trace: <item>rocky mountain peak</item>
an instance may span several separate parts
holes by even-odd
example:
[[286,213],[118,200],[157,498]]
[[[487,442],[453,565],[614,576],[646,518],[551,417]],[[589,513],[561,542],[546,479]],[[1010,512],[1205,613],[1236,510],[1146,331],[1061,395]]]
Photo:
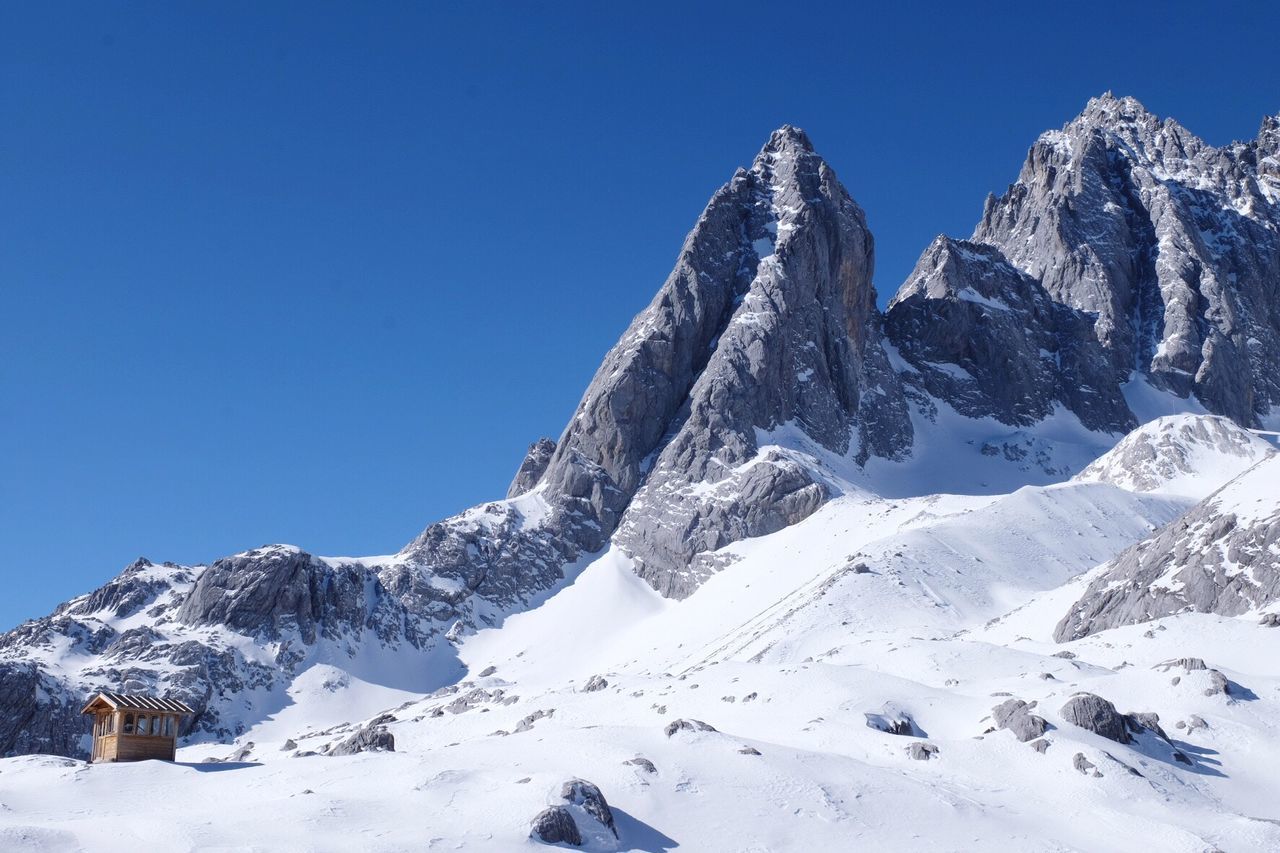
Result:
[[789,124],[784,124],[773,132],[757,158],[757,164],[762,158],[772,155],[776,155],[788,152],[795,154],[814,153],[813,144],[805,131]]
[[1082,114],[1059,131],[1044,134],[1033,144],[1017,181],[1003,195],[987,203],[972,240],[998,247],[1010,263],[1041,283],[1055,301],[1093,315],[1095,336],[1107,351],[1118,376],[1134,371],[1158,388],[1184,398],[1194,394],[1207,409],[1253,426],[1280,402],[1280,382],[1270,367],[1280,356],[1277,299],[1267,283],[1280,278],[1280,209],[1261,152],[1264,143],[1215,149],[1171,120],[1160,121],[1133,99],[1105,95],[1091,101]]
[[1140,102],[1132,96],[1117,96],[1109,90],[1100,95],[1089,99],[1079,116],[1067,125],[1084,124],[1095,124],[1113,126],[1124,123],[1135,123],[1144,124],[1158,119]]

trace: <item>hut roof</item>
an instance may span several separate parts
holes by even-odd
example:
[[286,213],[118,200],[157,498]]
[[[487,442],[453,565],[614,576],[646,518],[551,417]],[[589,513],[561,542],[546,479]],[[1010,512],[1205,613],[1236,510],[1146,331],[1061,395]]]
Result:
[[82,710],[82,714],[91,713],[104,703],[117,710],[154,711],[163,711],[184,714],[195,714],[194,709],[181,701],[142,694],[130,694],[102,691],[95,695]]

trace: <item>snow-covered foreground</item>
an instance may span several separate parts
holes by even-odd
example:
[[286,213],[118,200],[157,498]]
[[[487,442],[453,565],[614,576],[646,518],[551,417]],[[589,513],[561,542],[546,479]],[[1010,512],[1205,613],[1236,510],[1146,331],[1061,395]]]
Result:
[[[179,750],[179,763],[97,765],[39,755],[0,760],[0,850],[515,850],[540,846],[529,837],[531,818],[558,800],[561,783],[578,777],[597,784],[609,801],[619,835],[587,832],[585,849],[663,851],[954,850],[1229,851],[1280,850],[1280,629],[1260,627],[1257,612],[1231,618],[1189,612],[1057,645],[1053,628],[1107,560],[1170,522],[1248,465],[1199,449],[1167,459],[1163,430],[1146,443],[1128,440],[1078,480],[1000,495],[885,498],[853,487],[797,526],[728,547],[727,567],[684,601],[664,600],[637,577],[623,554],[608,550],[542,605],[459,642],[467,679],[425,696],[369,683],[323,663],[294,681],[288,704],[232,743],[198,743]],[[1068,722],[1062,707],[1081,690],[1111,700],[1121,712],[1155,712],[1166,739],[1145,728],[1126,745]],[[1023,741],[997,723],[992,709],[1012,698],[1031,702],[1046,731]],[[337,756],[324,753],[372,723],[394,735],[394,751]],[[906,721],[910,734],[891,734],[868,723]]]

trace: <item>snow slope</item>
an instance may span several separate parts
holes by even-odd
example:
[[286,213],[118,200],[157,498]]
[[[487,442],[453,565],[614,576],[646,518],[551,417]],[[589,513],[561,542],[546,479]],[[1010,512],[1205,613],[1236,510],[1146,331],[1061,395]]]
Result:
[[[1144,481],[1152,466],[1127,471],[1118,456],[1097,464],[1112,475],[991,495],[883,497],[853,485],[800,524],[724,548],[725,568],[684,601],[657,596],[616,549],[607,551],[543,604],[461,640],[455,648],[469,675],[430,694],[386,692],[327,664],[317,664],[292,681],[289,703],[230,743],[195,743],[180,750],[178,764],[89,765],[70,759],[30,756],[0,760],[0,846],[7,850],[509,850],[530,848],[529,820],[555,799],[561,782],[580,776],[600,786],[612,807],[620,839],[597,835],[586,850],[1090,850],[1248,851],[1280,848],[1276,766],[1280,766],[1280,632],[1243,619],[1186,613],[1058,645],[1052,627],[1107,560],[1177,517],[1239,464],[1235,443],[1197,443],[1194,430],[1157,452],[1169,483]],[[1067,723],[1059,709],[1077,691],[1096,693],[1126,711],[1155,711],[1170,742],[1147,733],[1125,746]],[[992,708],[1011,696],[1033,703],[1048,725],[1043,753],[993,725]],[[326,755],[374,716],[394,737],[395,751]],[[892,735],[868,726],[868,715],[910,715],[918,736]],[[676,719],[703,720],[716,730],[664,732]],[[1205,671],[1164,667],[1164,663],[1201,657]],[[913,742],[938,748],[927,762],[909,756]],[[1228,692],[1213,692],[1209,669],[1224,674]],[[1196,465],[1165,465],[1168,454]]]

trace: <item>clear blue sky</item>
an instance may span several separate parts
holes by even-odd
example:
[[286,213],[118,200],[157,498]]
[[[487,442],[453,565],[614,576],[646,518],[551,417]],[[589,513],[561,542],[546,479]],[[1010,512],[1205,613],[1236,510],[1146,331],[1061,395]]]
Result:
[[0,14],[0,549],[0,628],[98,586],[136,556],[195,563],[268,542],[290,542],[321,554],[393,553],[429,522],[504,492],[528,442],[560,431],[603,353],[659,287],[705,200],[784,122],[804,127],[866,211],[876,238],[882,303],[936,233],[969,234],[986,194],[1012,182],[1035,134],[1068,121],[1092,94],[1129,93],[1216,143],[1254,135],[1263,113],[1280,111],[1276,4],[1071,4],[973,6],[977,4],[730,4],[376,3],[91,3],[6,3]]

